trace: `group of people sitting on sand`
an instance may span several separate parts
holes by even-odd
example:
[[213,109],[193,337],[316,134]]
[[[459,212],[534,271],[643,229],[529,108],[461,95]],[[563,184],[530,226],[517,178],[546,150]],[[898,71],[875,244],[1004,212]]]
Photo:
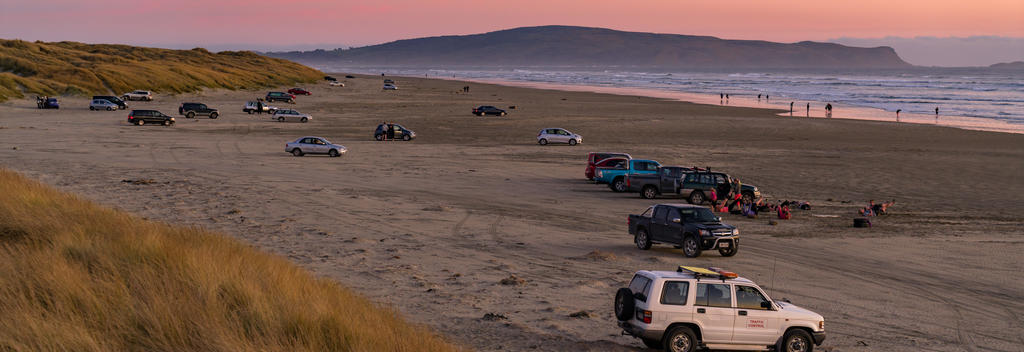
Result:
[[896,202],[896,200],[892,200],[887,202],[876,203],[874,200],[870,200],[868,205],[858,210],[858,213],[863,216],[872,216],[885,215],[889,207],[893,206]]

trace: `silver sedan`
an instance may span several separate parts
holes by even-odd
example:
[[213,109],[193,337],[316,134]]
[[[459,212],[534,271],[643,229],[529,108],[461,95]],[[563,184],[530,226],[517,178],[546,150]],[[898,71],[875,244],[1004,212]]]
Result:
[[338,144],[334,144],[322,137],[310,136],[305,136],[286,144],[285,151],[295,156],[302,156],[305,154],[326,154],[332,157],[338,157],[344,155],[347,151],[346,147]]
[[296,121],[305,123],[312,119],[312,115],[301,113],[293,109],[279,109],[274,112],[271,118],[280,122],[291,121]]

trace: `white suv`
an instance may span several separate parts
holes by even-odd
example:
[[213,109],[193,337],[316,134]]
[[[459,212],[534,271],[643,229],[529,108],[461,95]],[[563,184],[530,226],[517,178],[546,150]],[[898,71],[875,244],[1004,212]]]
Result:
[[151,91],[139,90],[134,90],[134,91],[127,93],[122,94],[122,99],[127,101],[131,100],[152,101],[153,99]]
[[628,334],[641,339],[647,347],[673,352],[687,352],[702,348],[740,350],[765,350],[810,352],[825,339],[824,320],[821,315],[784,301],[773,301],[754,282],[731,273],[712,268],[681,267],[676,271],[638,271],[627,288],[621,288],[617,293],[614,307],[619,326]]

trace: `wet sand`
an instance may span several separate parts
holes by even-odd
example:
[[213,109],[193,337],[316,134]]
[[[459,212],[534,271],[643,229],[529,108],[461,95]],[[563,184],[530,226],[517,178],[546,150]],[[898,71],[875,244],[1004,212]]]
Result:
[[[1024,281],[1014,275],[1024,270],[1024,177],[1024,135],[888,122],[782,118],[773,110],[694,104],[656,98],[548,90],[415,78],[395,78],[400,91],[381,91],[380,77],[360,76],[340,88],[318,83],[292,107],[315,116],[311,123],[279,123],[241,112],[243,102],[266,93],[214,91],[182,96],[157,95],[154,102],[130,102],[135,108],[155,108],[173,116],[182,101],[200,101],[222,110],[219,120],[178,118],[175,127],[127,125],[125,112],[88,112],[86,99],[62,99],[63,110],[37,110],[30,99],[0,104],[0,164],[82,196],[153,219],[219,230],[347,285],[470,348],[487,351],[641,350],[640,341],[619,334],[612,311],[613,295],[638,270],[672,270],[678,265],[720,266],[756,281],[776,299],[785,298],[825,316],[828,338],[823,346],[834,351],[1019,351],[1024,342]],[[770,199],[809,200],[812,211],[794,211],[794,218],[771,227],[766,216],[755,220],[724,214],[724,221],[742,229],[743,245],[736,257],[724,258],[713,252],[691,260],[669,245],[638,251],[626,231],[625,217],[658,202],[680,202],[676,199],[643,200],[634,194],[620,194],[583,180],[584,159],[589,151],[621,151],[667,164],[711,166],[759,187]],[[305,135],[320,135],[350,148],[343,158],[293,157],[283,151],[285,143]],[[876,218],[870,230],[850,227],[857,208],[870,200],[897,199],[890,215]],[[384,119],[414,129],[420,138],[411,142],[372,142],[373,128]],[[536,133],[545,127],[564,127],[585,137],[578,147],[536,145]],[[506,118],[472,116],[471,108],[482,105],[517,106]],[[137,185],[121,181],[152,178],[153,184]],[[471,93],[457,92],[468,83]]]

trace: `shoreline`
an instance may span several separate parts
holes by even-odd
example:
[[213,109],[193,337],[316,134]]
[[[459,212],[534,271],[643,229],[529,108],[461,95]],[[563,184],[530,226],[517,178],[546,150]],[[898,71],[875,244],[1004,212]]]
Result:
[[[774,115],[781,117],[854,120],[948,127],[967,130],[1019,134],[1024,134],[1024,126],[1013,124],[1000,120],[966,116],[944,115],[934,115],[904,112],[900,113],[898,122],[895,113],[877,108],[829,102],[784,99],[758,100],[754,94],[737,95],[732,93],[729,100],[724,100],[712,94],[665,90],[656,88],[626,87],[612,87],[601,85],[594,85],[525,81],[506,79],[482,79],[465,77],[433,75],[417,76],[402,74],[396,74],[391,77],[420,78],[491,84],[515,87],[578,92],[585,92],[667,99],[705,105],[782,110]],[[828,103],[832,103],[833,107],[832,117],[825,117],[824,106]],[[348,72],[372,76],[372,73],[357,70]],[[790,101],[795,102],[792,115],[788,110]],[[812,105],[809,113],[806,108],[807,103]]]

